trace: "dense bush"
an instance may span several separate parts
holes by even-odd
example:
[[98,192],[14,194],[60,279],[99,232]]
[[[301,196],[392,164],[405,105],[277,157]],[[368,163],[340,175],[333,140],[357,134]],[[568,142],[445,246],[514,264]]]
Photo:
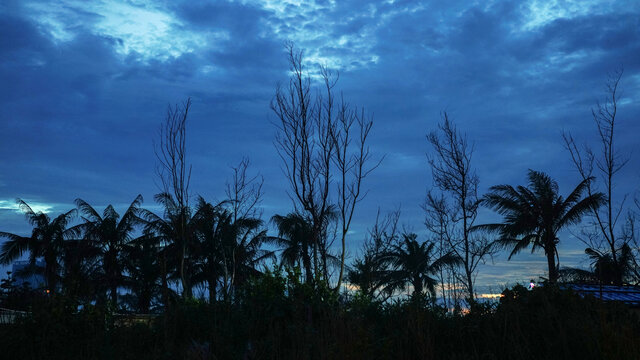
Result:
[[51,358],[80,359],[116,358],[121,359],[241,359],[245,358],[266,359],[417,359],[640,359],[640,322],[636,314],[620,304],[603,303],[594,298],[582,298],[574,293],[548,286],[529,291],[520,286],[505,290],[499,304],[479,306],[468,314],[449,314],[434,305],[417,298],[383,304],[359,293],[346,300],[340,299],[319,280],[315,288],[297,281],[299,273],[284,274],[274,271],[251,280],[235,294],[235,301],[209,304],[202,301],[190,300],[175,304],[165,316],[161,316],[147,324],[117,321],[108,309],[88,306],[79,311],[75,305],[63,298],[56,297],[43,300],[33,305],[30,315],[14,324],[0,326],[0,347],[8,358],[35,359]]

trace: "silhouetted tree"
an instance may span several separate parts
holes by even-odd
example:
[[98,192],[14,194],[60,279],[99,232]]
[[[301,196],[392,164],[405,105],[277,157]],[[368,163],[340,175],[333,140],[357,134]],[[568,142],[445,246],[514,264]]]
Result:
[[310,243],[313,236],[313,231],[311,221],[300,214],[296,213],[291,213],[286,216],[278,215],[274,215],[271,220],[277,228],[279,237],[274,238],[274,242],[283,247],[281,255],[281,265],[292,267],[301,265],[304,270],[311,269]]
[[189,266],[188,261],[191,236],[188,229],[188,222],[191,216],[189,207],[190,195],[189,189],[191,174],[191,166],[187,160],[186,137],[186,123],[192,100],[188,99],[181,106],[169,107],[165,121],[160,127],[159,138],[159,143],[155,148],[156,157],[158,161],[156,171],[162,185],[162,193],[156,196],[157,200],[165,206],[165,212],[171,212],[172,220],[176,231],[168,241],[173,242],[177,250],[178,262],[178,275],[182,285],[183,297],[192,297],[192,286],[184,268]]
[[217,289],[219,280],[227,270],[225,263],[223,238],[232,224],[232,216],[219,205],[214,205],[207,202],[200,197],[197,204],[196,211],[194,216],[195,234],[197,241],[199,259],[195,267],[194,281],[197,285],[203,283],[207,285],[209,296],[209,301],[212,302],[217,299]]
[[222,289],[225,299],[229,299],[237,287],[242,285],[248,278],[259,273],[257,267],[266,260],[275,258],[274,252],[262,249],[263,243],[272,240],[266,234],[261,218],[262,212],[259,206],[262,196],[263,178],[258,175],[251,177],[247,174],[250,161],[245,157],[236,167],[232,167],[233,173],[231,180],[227,184],[226,192],[227,198],[221,205],[225,205],[225,210],[219,205],[217,213],[219,232],[219,242],[222,246],[220,251],[223,268]]
[[101,216],[92,206],[82,199],[76,199],[76,204],[83,215],[84,222],[74,228],[83,234],[84,240],[89,242],[98,249],[101,262],[102,271],[100,276],[97,280],[100,285],[106,287],[110,295],[110,300],[114,306],[118,306],[118,289],[125,284],[123,252],[125,248],[134,237],[136,226],[142,224],[142,220],[139,216],[140,206],[143,200],[142,196],[138,194],[121,218],[112,205],[107,205]]
[[[439,256],[443,256],[451,251],[452,244],[456,243],[455,237],[459,236],[457,211],[452,208],[444,194],[441,193],[437,195],[429,191],[423,205],[425,213],[425,224],[432,237],[432,241],[437,245],[436,251]],[[465,291],[460,271],[457,266],[450,265],[439,269],[438,278],[441,288],[441,295],[443,303],[445,309],[460,308],[461,292]],[[495,249],[487,249],[488,255],[492,255]],[[481,247],[480,250],[486,250]],[[468,288],[467,291],[467,299],[468,297]]]
[[504,217],[504,223],[483,225],[479,227],[492,231],[497,231],[500,236],[498,242],[503,246],[512,249],[508,259],[531,245],[533,252],[541,248],[547,257],[550,282],[557,282],[559,260],[557,250],[559,239],[557,235],[560,230],[571,225],[578,224],[586,214],[602,205],[605,197],[602,193],[595,193],[584,196],[591,178],[584,179],[570,194],[566,199],[558,194],[559,190],[557,183],[544,173],[530,170],[528,174],[529,187],[519,186],[515,188],[509,185],[499,185],[491,187],[489,193],[484,196],[483,203],[496,211]]
[[52,293],[56,292],[61,269],[59,261],[61,260],[64,253],[65,241],[73,239],[75,232],[68,227],[77,210],[71,210],[52,219],[45,213],[41,212],[35,212],[27,203],[22,200],[18,199],[17,203],[20,209],[25,215],[28,221],[33,227],[32,233],[30,237],[26,237],[6,232],[0,232],[0,236],[9,239],[2,244],[2,248],[0,254],[0,263],[7,265],[19,258],[28,250],[30,263],[35,266],[36,259],[42,257],[45,262],[44,276],[48,290]]
[[192,296],[193,281],[192,281],[194,262],[198,254],[192,254],[196,247],[193,218],[189,207],[184,207],[177,203],[172,195],[168,193],[160,193],[155,196],[155,200],[162,205],[164,210],[162,217],[148,211],[143,214],[146,224],[144,231],[148,236],[153,236],[159,247],[160,265],[162,270],[163,296],[166,302],[168,294],[167,281],[171,269],[175,269],[174,275],[180,282],[182,286],[182,296],[188,298]]
[[634,261],[632,251],[629,245],[625,243],[618,251],[618,255],[615,263],[613,260],[613,256],[607,251],[603,252],[596,249],[589,248],[585,249],[585,252],[591,261],[591,268],[595,278],[601,283],[618,285],[625,279],[632,275],[633,273],[632,269],[634,265]]
[[263,227],[263,223],[260,219],[252,218],[240,218],[233,222],[229,232],[223,237],[224,241],[225,258],[230,259],[228,262],[229,270],[223,279],[223,289],[228,297],[238,287],[243,286],[246,281],[252,276],[261,274],[258,267],[268,260],[276,260],[274,251],[263,248],[263,244],[270,241],[270,238],[266,236],[267,232]]
[[380,290],[384,285],[383,278],[384,271],[387,270],[388,264],[381,260],[381,255],[389,251],[393,245],[398,241],[398,223],[400,216],[400,209],[387,214],[381,221],[379,209],[376,217],[376,221],[373,227],[368,231],[368,235],[363,244],[361,257],[354,260],[353,264],[347,273],[347,280],[352,284],[357,286],[362,294],[371,297],[375,297],[381,295]]
[[393,293],[397,291],[406,289],[406,285],[410,284],[413,288],[414,295],[422,294],[425,288],[428,290],[432,300],[435,300],[435,288],[438,280],[434,279],[441,267],[460,263],[460,258],[451,253],[438,257],[435,253],[436,244],[432,242],[426,242],[418,243],[416,234],[403,234],[402,239],[395,244],[388,250],[380,254],[377,261],[389,264],[389,269],[385,270],[382,275],[382,280],[384,284],[384,290],[388,293]]
[[136,311],[144,314],[149,313],[162,295],[161,276],[161,268],[159,262],[160,257],[158,253],[159,249],[156,239],[151,236],[142,236],[129,242],[124,249],[124,267],[128,275],[124,284],[131,292],[124,295],[124,302]]
[[232,168],[233,174],[231,180],[227,182],[226,189],[227,202],[230,204],[230,210],[233,216],[233,222],[240,218],[260,218],[262,214],[258,207],[262,198],[262,189],[264,181],[263,177],[259,175],[251,176],[247,174],[250,163],[249,158],[243,158],[238,165]]
[[[462,270],[460,280],[466,289],[468,300],[473,303],[475,297],[474,282],[478,265],[484,261],[486,257],[491,255],[493,250],[492,242],[479,233],[473,234],[472,231],[479,205],[478,190],[479,179],[471,165],[473,146],[469,144],[466,135],[458,131],[446,112],[442,114],[443,122],[438,126],[440,131],[434,131],[428,134],[427,138],[433,149],[433,153],[427,156],[431,167],[434,186],[446,196],[441,198],[441,203],[434,202],[435,196],[430,192],[424,207],[428,216],[426,225],[440,240],[444,240],[453,254],[459,257]],[[448,226],[444,227],[440,225],[441,216],[448,217]],[[438,212],[435,219],[429,218]]]
[[101,272],[100,249],[91,242],[81,239],[65,240],[64,246],[62,282],[62,289],[67,297],[87,303],[96,300],[97,287]]
[[358,111],[347,104],[341,96],[341,103],[336,106],[333,91],[338,78],[324,66],[320,68],[323,90],[314,96],[312,92],[312,80],[305,68],[302,51],[298,51],[291,43],[287,47],[290,70],[292,74],[287,87],[278,86],[271,107],[277,117],[278,134],[275,143],[279,154],[283,161],[285,174],[289,182],[296,212],[302,213],[310,219],[312,226],[312,235],[309,241],[313,263],[305,265],[305,280],[311,283],[320,270],[327,276],[326,262],[328,244],[325,237],[328,218],[332,212],[331,194],[335,193],[340,225],[339,229],[341,242],[340,270],[337,281],[338,289],[343,278],[346,247],[346,237],[357,204],[365,194],[362,190],[362,182],[377,165],[370,166],[371,155],[366,143],[373,122],[365,116],[364,111]]
[[[592,214],[594,219],[591,230],[587,230],[581,239],[593,250],[604,255],[602,248],[606,248],[614,269],[619,269],[613,279],[615,284],[621,285],[623,280],[623,268],[625,264],[619,261],[618,257],[622,256],[621,252],[628,240],[628,234],[624,234],[624,228],[618,229],[618,222],[624,209],[624,204],[627,197],[626,194],[620,203],[616,204],[614,193],[616,175],[623,169],[629,159],[620,154],[614,143],[619,98],[618,89],[624,70],[620,68],[610,76],[607,82],[607,100],[603,103],[598,103],[595,109],[592,109],[592,116],[598,132],[600,143],[600,150],[596,151],[588,145],[580,149],[571,134],[567,132],[563,134],[565,145],[571,156],[573,162],[583,180],[597,176],[601,181],[606,196],[604,206],[593,210]],[[588,182],[587,193],[593,195],[599,188],[593,182]]]
[[[274,257],[274,252],[262,249],[262,244],[269,239],[266,235],[266,230],[262,230],[262,220],[254,218],[241,217],[234,220],[235,214],[234,207],[231,201],[227,201],[214,205],[200,197],[194,213],[188,223],[190,235],[192,239],[187,260],[186,277],[190,285],[206,284],[209,294],[210,301],[215,301],[220,293],[225,300],[230,300],[237,286],[239,286],[252,275],[259,273],[257,267],[265,260]],[[173,236],[175,230],[169,217],[164,219],[156,219],[151,221],[157,234],[164,238]],[[167,249],[170,253],[175,252],[177,248],[170,244]]]
[[615,285],[621,272],[623,281],[635,277],[635,269],[636,265],[632,250],[629,244],[623,244],[618,257],[618,264],[614,264],[611,254],[607,251],[602,251],[590,248],[585,249],[585,253],[591,262],[589,270],[577,268],[567,267],[560,270],[560,275],[561,281],[570,282],[579,282],[596,283],[610,285]]

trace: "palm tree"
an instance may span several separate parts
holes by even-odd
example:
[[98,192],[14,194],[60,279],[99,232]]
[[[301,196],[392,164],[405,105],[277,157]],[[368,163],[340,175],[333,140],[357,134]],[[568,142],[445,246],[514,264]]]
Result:
[[[281,257],[281,265],[290,266],[302,266],[305,273],[305,282],[312,283],[315,275],[323,275],[328,279],[328,267],[330,264],[337,265],[341,265],[341,260],[336,255],[329,253],[329,246],[326,241],[328,237],[327,233],[331,222],[337,219],[338,213],[333,206],[328,206],[325,212],[322,224],[315,223],[312,219],[297,212],[291,213],[285,216],[279,215],[273,216],[271,220],[277,227],[279,236],[268,238],[273,242],[283,247]],[[315,230],[314,226],[320,227]]]
[[262,273],[258,270],[258,266],[262,264],[267,260],[275,260],[275,252],[270,250],[263,249],[262,246],[265,242],[272,242],[270,237],[267,237],[262,220],[255,218],[240,218],[234,221],[230,230],[223,238],[224,240],[225,258],[230,259],[231,271],[230,286],[235,287],[242,286],[250,277]]
[[102,264],[102,273],[98,281],[108,289],[112,303],[117,307],[118,293],[118,288],[125,283],[124,271],[123,250],[134,237],[133,236],[136,225],[141,224],[143,220],[139,217],[140,205],[144,199],[139,194],[130,205],[121,218],[112,205],[108,205],[101,216],[91,205],[81,199],[76,199],[76,203],[83,215],[84,224],[77,225],[76,229],[84,234],[84,239],[89,242],[99,250],[99,254]]
[[310,244],[313,234],[312,224],[309,220],[299,213],[291,213],[285,216],[279,215],[274,215],[271,220],[277,227],[279,237],[273,239],[274,242],[283,247],[281,255],[281,265],[292,267],[302,265],[309,274],[312,270],[311,265]]
[[18,198],[17,203],[20,209],[25,215],[28,221],[33,227],[32,233],[30,237],[23,237],[18,235],[5,232],[0,232],[0,236],[8,239],[2,246],[0,254],[0,263],[7,265],[13,261],[21,257],[25,252],[29,251],[29,260],[34,266],[37,258],[43,257],[45,262],[44,276],[48,291],[55,293],[57,290],[57,284],[60,273],[60,268],[59,261],[63,256],[65,240],[71,239],[75,233],[72,229],[68,228],[69,223],[75,215],[75,209],[62,214],[52,220],[46,213],[40,212],[35,212],[27,203]]
[[635,262],[631,247],[625,243],[618,251],[615,263],[610,252],[589,248],[585,249],[585,253],[591,261],[589,270],[579,268],[565,267],[560,270],[560,276],[562,281],[573,282],[580,282],[597,283],[605,285],[621,285],[622,280],[632,279],[637,275]]
[[70,298],[89,303],[94,299],[95,291],[95,286],[98,282],[100,271],[100,250],[90,242],[81,239],[65,240],[63,256],[63,265],[62,288],[65,294]]
[[162,301],[166,312],[169,305],[170,297],[174,292],[168,287],[170,267],[168,259],[172,255],[169,250],[175,250],[175,247],[169,247],[172,240],[173,228],[171,221],[165,219],[146,209],[140,209],[140,215],[145,223],[143,230],[143,237],[147,239],[149,243],[153,244],[154,252],[156,256],[156,263],[160,276]]
[[161,268],[159,265],[158,246],[155,238],[151,236],[142,236],[128,243],[124,250],[124,263],[128,276],[126,280],[126,287],[132,290],[130,294],[125,295],[125,302],[138,312],[144,314],[149,313],[154,303],[154,300],[158,299],[161,293],[161,286],[159,281],[161,276]]
[[199,198],[194,217],[194,232],[198,247],[199,258],[195,266],[194,284],[206,284],[209,292],[209,301],[212,302],[217,298],[217,287],[218,281],[222,276],[226,270],[224,266],[222,239],[225,229],[231,226],[231,215],[222,208],[220,204],[215,206],[207,202],[203,198]]
[[532,246],[532,252],[542,249],[547,257],[550,282],[556,282],[558,278],[557,246],[559,242],[558,233],[561,229],[580,222],[583,216],[602,205],[605,198],[602,193],[597,193],[587,196],[583,196],[592,178],[584,179],[569,195],[566,199],[558,194],[559,190],[558,184],[543,172],[528,170],[529,187],[519,186],[515,188],[509,185],[500,185],[491,187],[489,193],[485,195],[482,201],[484,205],[495,210],[504,217],[504,223],[480,225],[476,228],[499,232],[500,236],[498,243],[503,246],[511,249],[509,259],[527,247]]
[[352,284],[357,286],[362,294],[371,297],[375,295],[377,289],[382,286],[381,277],[382,272],[381,263],[374,254],[365,253],[361,259],[356,259],[351,267],[347,272],[347,281]]
[[[144,217],[148,224],[145,229],[145,232],[154,234],[163,248],[161,253],[165,262],[164,267],[167,267],[170,262],[172,262],[176,271],[176,276],[180,280],[182,287],[182,296],[186,298],[192,297],[193,280],[192,278],[195,255],[194,248],[196,244],[194,234],[194,223],[190,208],[185,206],[181,206],[175,200],[171,194],[165,192],[156,195],[154,199],[164,207],[164,213],[162,218],[150,212],[145,212]],[[163,274],[163,282],[165,282],[164,276]]]
[[429,291],[430,296],[435,300],[435,288],[437,281],[433,276],[444,266],[456,265],[460,263],[460,259],[452,254],[446,254],[438,258],[435,252],[436,244],[433,242],[428,242],[418,243],[416,234],[403,234],[401,241],[391,246],[390,249],[380,254],[378,261],[388,265],[388,268],[382,272],[381,279],[385,285],[384,290],[390,295],[398,290],[406,289],[406,286],[410,284],[413,288],[413,295],[422,295],[425,288]]
[[591,260],[591,266],[593,275],[601,284],[620,284],[620,280],[623,280],[633,274],[633,260],[634,262],[632,251],[629,245],[625,243],[618,252],[616,261],[614,261],[612,254],[607,252],[603,252],[592,248],[585,249],[585,252]]
[[195,266],[194,283],[204,283],[208,285],[210,301],[215,301],[218,281],[222,286],[222,295],[226,300],[237,286],[241,286],[249,277],[258,273],[257,266],[267,259],[274,257],[274,252],[262,249],[262,244],[272,238],[266,237],[266,230],[261,230],[262,222],[259,218],[244,217],[236,218],[233,213],[222,207],[226,202],[214,206],[200,197],[193,221],[194,236],[197,240],[197,251],[199,255]]

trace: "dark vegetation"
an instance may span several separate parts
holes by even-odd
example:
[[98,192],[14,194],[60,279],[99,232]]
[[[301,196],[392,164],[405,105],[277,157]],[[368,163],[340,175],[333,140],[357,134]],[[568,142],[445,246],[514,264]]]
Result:
[[[615,176],[626,163],[613,146],[617,91],[622,72],[615,73],[609,83],[609,99],[593,112],[603,152],[579,148],[568,132],[563,138],[580,176],[574,189],[565,195],[547,173],[529,170],[527,186],[496,185],[485,196],[478,193],[479,180],[472,164],[473,146],[445,113],[438,129],[426,137],[434,150],[428,154],[434,183],[423,205],[428,238],[399,229],[400,210],[377,218],[353,263],[345,261],[348,235],[355,212],[366,191],[364,184],[383,159],[375,158],[366,143],[374,122],[365,112],[334,96],[337,76],[325,67],[314,74],[322,90],[316,90],[301,53],[291,45],[287,47],[292,76],[287,84],[278,86],[271,106],[279,133],[275,142],[288,183],[293,211],[269,219],[277,233],[269,234],[260,208],[263,178],[249,174],[249,159],[234,168],[222,202],[213,203],[190,192],[191,167],[186,153],[186,127],[191,101],[170,108],[155,147],[160,192],[154,198],[163,210],[161,215],[143,208],[141,195],[120,215],[111,204],[101,211],[79,198],[76,208],[55,217],[34,210],[21,199],[17,203],[34,229],[29,237],[3,232],[0,262],[8,264],[27,255],[31,266],[24,271],[43,275],[43,286],[16,286],[14,277],[3,280],[0,307],[22,311],[0,325],[0,350],[11,358],[224,359],[228,358],[319,359],[348,358],[539,359],[543,358],[640,359],[640,322],[636,314],[624,306],[581,297],[556,285],[567,280],[619,285],[640,282],[634,211],[614,202]],[[529,291],[520,285],[504,291],[499,302],[480,302],[475,283],[479,266],[506,249],[511,257],[526,249],[545,253],[549,275],[542,286]],[[563,230],[577,228],[592,264],[590,270],[559,268],[558,246]],[[478,224],[478,213],[482,207],[495,210],[503,219],[497,224]],[[616,223],[622,212],[628,213],[625,224]]]
[[394,302],[383,303],[359,294],[343,302],[327,287],[312,287],[296,280],[299,274],[284,276],[278,272],[265,274],[249,282],[234,303],[216,302],[211,304],[193,299],[176,302],[167,312],[147,322],[127,323],[127,318],[113,316],[105,307],[91,306],[77,312],[74,303],[60,296],[39,300],[30,315],[14,324],[0,327],[0,341],[4,353],[14,358],[41,358],[88,359],[97,358],[146,359],[225,359],[230,358],[303,359],[351,358],[356,359],[416,359],[553,359],[557,358],[596,359],[635,359],[640,353],[640,323],[636,315],[621,305],[608,304],[551,287],[538,288],[530,291],[519,285],[506,292],[498,305],[480,305],[467,315],[459,313],[447,314],[442,309],[416,297]]

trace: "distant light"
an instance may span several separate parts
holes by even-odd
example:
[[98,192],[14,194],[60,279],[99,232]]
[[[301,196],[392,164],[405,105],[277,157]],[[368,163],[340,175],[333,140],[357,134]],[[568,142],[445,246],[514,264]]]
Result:
[[51,290],[47,289],[44,291],[48,294],[51,292],[49,291]]
[[531,290],[537,285],[533,282],[530,282],[528,289]]
[[500,295],[502,294],[494,293],[482,293],[477,295],[477,298],[488,299],[496,299],[502,296]]

